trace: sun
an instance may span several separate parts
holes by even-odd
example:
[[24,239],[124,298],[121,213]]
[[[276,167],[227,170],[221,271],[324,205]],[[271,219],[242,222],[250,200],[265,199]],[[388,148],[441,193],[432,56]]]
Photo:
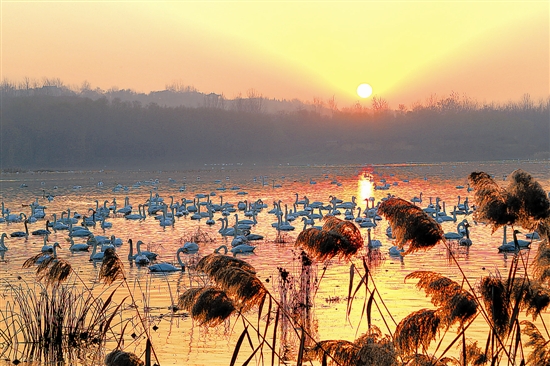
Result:
[[357,94],[362,98],[368,98],[372,93],[372,88],[369,84],[363,83],[357,87]]

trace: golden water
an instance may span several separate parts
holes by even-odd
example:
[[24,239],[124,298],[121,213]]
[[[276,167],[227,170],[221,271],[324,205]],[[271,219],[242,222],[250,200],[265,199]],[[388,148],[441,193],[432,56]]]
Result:
[[[271,225],[277,218],[268,212],[278,200],[290,210],[297,197],[327,203],[331,195],[348,202],[355,195],[359,207],[365,207],[369,197],[374,197],[376,202],[390,194],[409,200],[423,192],[422,208],[438,196],[445,203],[447,212],[451,212],[459,196],[473,203],[473,193],[457,186],[467,186],[467,176],[473,171],[486,171],[505,187],[504,178],[514,170],[520,168],[531,174],[546,190],[550,190],[550,166],[548,161],[506,161],[502,162],[382,165],[378,166],[288,166],[265,167],[234,165],[214,165],[191,171],[128,171],[124,172],[94,171],[3,173],[0,178],[1,197],[5,207],[13,213],[30,213],[29,205],[36,200],[46,207],[46,218],[52,219],[54,213],[59,217],[63,211],[77,212],[85,215],[107,200],[110,206],[114,197],[121,208],[126,196],[135,209],[153,194],[170,203],[170,195],[179,202],[183,198],[192,199],[198,194],[209,194],[213,203],[226,202],[236,204],[241,201],[253,202],[260,199],[269,206],[257,215],[258,223],[252,229],[253,233],[264,235],[264,240],[257,241],[254,253],[238,256],[253,265],[267,289],[277,297],[278,266],[293,272],[298,266],[294,241],[304,225],[298,220],[294,221],[295,231],[285,232],[286,244],[274,243],[277,233]],[[186,261],[190,263],[209,253],[222,244],[230,245],[230,239],[219,235],[220,221],[211,227],[205,224],[206,219],[192,220],[188,217],[178,218],[173,226],[163,228],[151,215],[139,222],[112,215],[107,220],[113,227],[102,231],[98,223],[93,230],[96,235],[114,235],[125,243],[116,250],[124,261],[127,278],[140,309],[149,309],[152,344],[161,365],[227,365],[243,328],[241,320],[234,317],[224,325],[212,328],[199,327],[192,319],[179,312],[173,314],[168,308],[184,290],[197,283],[192,271],[162,275],[149,273],[147,268],[130,264],[126,259],[129,250],[127,240],[142,240],[150,250],[157,252],[161,261],[175,262],[175,251],[198,227],[216,241],[203,244],[197,254],[187,256]],[[370,264],[375,283],[390,313],[373,311],[373,323],[385,333],[393,332],[395,325],[390,316],[397,322],[413,311],[433,307],[422,291],[416,290],[415,281],[404,282],[404,276],[416,270],[431,270],[462,282],[462,276],[443,246],[397,259],[388,255],[388,248],[394,244],[385,235],[387,221],[383,220],[371,231],[372,238],[382,241],[381,260]],[[350,261],[331,260],[328,264],[318,264],[319,279],[326,265],[315,300],[312,331],[318,340],[333,339],[353,340],[367,330],[367,320],[360,318],[365,295],[363,290],[356,296],[350,316],[346,317],[350,265],[354,263],[361,271],[363,251]],[[502,231],[492,234],[489,227],[472,224],[470,231],[473,244],[468,251],[463,250],[456,253],[459,264],[473,287],[482,276],[498,272],[505,274],[511,261],[510,256],[498,253],[497,248],[502,242]],[[31,234],[28,238],[8,238],[5,243],[9,248],[0,264],[0,274],[4,280],[17,284],[18,276],[27,281],[34,281],[34,269],[21,269],[22,262],[40,251],[44,239]],[[70,262],[83,280],[91,286],[95,280],[100,266],[88,261],[89,253],[70,253],[66,230],[50,234],[50,244],[56,241],[62,246],[57,255]],[[477,322],[466,333],[483,344],[487,333],[483,321]],[[142,355],[145,343],[142,338],[135,342],[127,339],[124,348]],[[0,223],[0,232],[10,233],[24,229],[23,223]],[[236,364],[242,363],[252,352],[245,341]],[[456,222],[443,222],[443,231],[456,231]],[[29,224],[29,232],[44,227],[45,220]],[[389,190],[375,190],[374,186],[385,182],[390,184]],[[117,293],[119,302],[128,293],[121,288]],[[43,197],[43,193],[51,193],[55,198],[50,202]],[[93,364],[93,354],[81,364]],[[113,192],[117,183],[128,188]],[[108,342],[106,352],[117,345]],[[96,284],[98,292],[104,290],[103,285]],[[245,314],[254,321],[256,314]],[[361,229],[366,241],[367,229]],[[261,358],[257,358],[251,362],[261,363]],[[230,215],[230,225],[236,219]],[[239,211],[239,220],[245,216]],[[1,299],[3,307],[7,299]]]

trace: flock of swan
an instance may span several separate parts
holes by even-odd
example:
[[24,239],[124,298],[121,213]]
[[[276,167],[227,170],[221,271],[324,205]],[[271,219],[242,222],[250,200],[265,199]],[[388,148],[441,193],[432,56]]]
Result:
[[[371,237],[371,230],[377,227],[382,219],[377,213],[378,205],[384,200],[393,196],[389,194],[377,203],[373,197],[367,198],[365,208],[358,205],[355,195],[348,201],[344,201],[331,194],[327,203],[319,201],[310,202],[307,196],[300,197],[297,192],[293,203],[284,203],[280,200],[274,201],[271,209],[260,199],[253,201],[243,200],[235,204],[223,201],[223,196],[219,196],[220,204],[211,201],[215,194],[198,194],[192,199],[175,200],[173,196],[169,196],[170,202],[151,190],[146,201],[137,205],[137,214],[127,196],[123,205],[118,205],[116,197],[111,201],[105,199],[102,206],[95,199],[95,207],[90,207],[86,215],[71,213],[70,209],[62,212],[59,217],[55,212],[48,217],[45,213],[46,206],[40,205],[37,199],[28,206],[32,211],[28,214],[24,213],[14,214],[2,204],[2,213],[0,222],[12,223],[23,222],[24,230],[1,235],[0,253],[9,250],[4,239],[13,238],[26,238],[30,235],[44,237],[44,244],[41,250],[44,254],[44,258],[57,256],[57,249],[61,247],[57,241],[52,245],[47,244],[48,236],[53,232],[66,231],[70,252],[90,252],[89,261],[101,261],[107,248],[118,248],[123,244],[123,240],[112,235],[108,236],[96,235],[90,228],[98,225],[104,231],[113,227],[113,223],[106,220],[114,214],[127,220],[144,220],[152,216],[163,227],[174,226],[178,218],[184,216],[192,220],[204,220],[205,224],[211,226],[219,222],[221,227],[217,232],[223,237],[231,237],[230,248],[226,245],[221,245],[215,252],[234,255],[254,252],[256,246],[251,242],[263,239],[263,235],[251,233],[258,221],[258,215],[264,210],[273,215],[275,221],[270,225],[279,232],[296,230],[296,222],[301,221],[303,225],[297,229],[305,230],[309,227],[321,228],[321,220],[326,215],[341,215],[342,219],[355,222],[358,227],[367,229],[366,247],[370,250],[379,250],[383,242]],[[445,233],[445,238],[450,241],[456,241],[459,246],[469,247],[473,244],[470,235],[470,224],[466,218],[474,212],[467,197],[463,200],[459,197],[451,212],[447,213],[446,204],[438,198],[429,197],[429,202],[422,210],[440,223],[457,222],[456,231]],[[128,239],[129,250],[128,259],[142,266],[147,266],[151,272],[173,272],[186,270],[182,255],[197,253],[200,245],[193,242],[186,242],[175,251],[176,264],[166,262],[156,263],[159,254],[142,249],[143,241],[139,240],[134,244],[132,239]],[[506,252],[528,248],[536,234],[529,240],[516,239],[518,232],[514,231],[514,240],[508,242],[506,238],[506,227],[504,227],[503,244],[499,247],[499,251]],[[34,230],[29,234],[28,223],[34,223],[40,220],[45,220],[44,228]],[[392,245],[388,250],[389,256],[402,256],[403,249]],[[410,199],[411,203],[422,205],[424,193]],[[394,239],[389,225],[386,231],[387,238]],[[75,243],[76,238],[81,238],[85,242]]]

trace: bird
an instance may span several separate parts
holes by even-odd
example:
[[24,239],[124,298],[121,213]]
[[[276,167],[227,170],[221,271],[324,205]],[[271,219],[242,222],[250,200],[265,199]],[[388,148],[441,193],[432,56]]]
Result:
[[185,251],[184,247],[179,247],[176,253],[176,255],[179,265],[179,267],[178,267],[166,262],[154,264],[150,266],[149,267],[149,271],[152,272],[168,272],[185,271],[185,265],[182,260],[180,256],[181,253],[185,253]]
[[422,203],[422,194],[424,193],[420,192],[418,197],[416,196],[415,195],[412,199],[411,197],[411,202],[416,203]]
[[372,240],[371,237],[371,230],[369,227],[367,230],[367,236],[368,248],[372,249],[381,247],[382,246],[382,242],[379,240]]
[[400,249],[400,248],[396,246],[393,246],[389,248],[389,255],[392,256],[397,256],[401,257],[403,252],[404,252],[404,249]]
[[135,256],[134,260],[136,264],[144,265],[149,264],[151,260],[155,260],[156,259],[158,255],[156,253],[148,251],[141,251],[141,246],[143,243],[140,239],[136,244],[137,251],[137,255]]
[[253,252],[256,247],[245,243],[243,244],[241,244],[234,247],[230,250],[233,254],[242,253],[249,253]]
[[506,225],[504,225],[503,234],[503,244],[498,247],[499,254],[501,252],[517,252],[521,249],[524,249],[529,248],[531,242],[523,240],[518,240],[517,238],[517,234],[520,233],[518,230],[514,230],[513,233],[513,240],[509,242],[506,242]]
[[23,237],[27,238],[29,233],[28,230],[28,224],[27,226],[28,220],[25,219],[24,222],[25,231],[19,231],[13,232],[9,235],[12,237]]
[[464,224],[465,236],[459,239],[459,245],[462,246],[470,247],[472,245],[472,241],[469,236],[469,223],[466,221]]
[[35,262],[36,264],[40,264],[51,258],[56,259],[57,257],[57,253],[56,248],[61,248],[58,242],[55,242],[52,247],[52,253],[50,254],[45,254],[37,259]]
[[49,245],[47,244],[48,238],[48,236],[44,236],[43,241],[43,247],[41,249],[42,252],[53,252],[53,245]]
[[444,237],[448,240],[459,240],[463,238],[464,237],[465,229],[464,229],[467,222],[466,220],[462,220],[457,226],[457,232],[448,232],[444,234]]
[[0,252],[4,252],[8,250],[7,246],[5,244],[4,239],[7,238],[7,234],[3,232],[0,238]]
[[183,247],[179,248],[185,253],[193,253],[198,251],[199,250],[199,246],[197,243],[193,242],[185,242],[183,246]]
[[98,244],[94,237],[92,236],[89,240],[89,241],[93,248],[92,252],[90,256],[89,261],[102,261],[104,258],[104,252],[100,251],[101,252],[97,252],[97,248]]
[[69,240],[71,244],[69,248],[69,250],[73,252],[76,251],[89,251],[89,245],[86,243],[79,243],[75,244],[73,238],[71,238],[67,240]]
[[36,230],[31,232],[31,234],[37,236],[48,235],[51,233],[48,229],[50,222],[49,220],[46,220],[45,229],[38,229]]

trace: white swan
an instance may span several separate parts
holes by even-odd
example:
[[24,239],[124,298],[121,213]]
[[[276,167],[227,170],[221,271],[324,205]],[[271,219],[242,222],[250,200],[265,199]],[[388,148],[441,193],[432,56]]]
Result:
[[233,254],[242,253],[249,253],[253,252],[256,247],[245,243],[243,244],[241,244],[234,247],[230,250]]
[[199,250],[199,246],[197,243],[193,242],[185,242],[183,246],[183,247],[179,248],[185,253],[193,253],[198,251]]
[[464,232],[465,237],[461,238],[459,241],[459,245],[462,246],[470,247],[472,245],[472,241],[469,236],[469,223],[465,220],[463,220],[467,222],[464,223]]
[[89,251],[89,244],[85,243],[79,243],[75,244],[73,238],[70,238],[70,242],[71,244],[69,248],[69,249],[71,252],[78,251]]
[[0,251],[3,252],[8,250],[7,246],[5,244],[4,239],[8,237],[6,233],[2,233],[1,237],[0,238]]
[[51,254],[46,254],[38,258],[37,259],[35,262],[36,264],[40,264],[47,260],[48,260],[51,258],[56,259],[57,257],[57,253],[56,248],[61,248],[58,242],[55,242],[52,247],[53,249]]
[[513,240],[507,243],[506,232],[507,225],[504,225],[503,230],[503,244],[497,248],[499,252],[516,252],[522,249],[528,249],[531,243],[532,242],[524,240],[517,240],[517,234],[520,233],[517,229],[513,231]]
[[389,248],[389,255],[396,257],[394,256],[402,257],[402,253],[404,252],[404,249],[400,249],[396,246],[393,246]]
[[382,246],[382,242],[379,240],[372,240],[371,237],[371,231],[370,227],[367,231],[367,238],[368,248],[372,249],[381,247]]
[[46,252],[53,252],[53,245],[49,245],[47,244],[48,240],[48,236],[44,236],[43,241],[43,247],[41,248],[41,252],[45,253]]
[[27,238],[29,233],[28,230],[28,222],[25,218],[24,223],[25,231],[19,231],[13,232],[9,235],[12,237],[23,237]]
[[45,235],[49,235],[51,233],[48,229],[50,221],[48,220],[46,220],[45,229],[38,229],[34,231],[31,232],[32,235],[41,236]]
[[411,199],[411,202],[414,203],[422,203],[422,197],[423,193],[421,192],[420,192],[418,197],[416,196]]
[[444,237],[448,240],[459,240],[463,238],[464,236],[465,230],[465,226],[468,222],[466,220],[462,220],[457,226],[457,232],[448,232],[444,234]]
[[130,220],[139,220],[147,218],[144,212],[142,214],[142,209],[143,205],[139,203],[138,208],[138,212],[137,214],[133,214],[129,213],[124,215],[124,218]]
[[93,248],[92,252],[90,256],[89,261],[102,261],[104,258],[104,252],[97,252],[97,248],[98,244],[95,238],[91,237],[89,241]]
[[[157,258],[158,254],[155,253],[150,251],[142,251],[141,249],[141,245],[144,244],[141,240],[138,240],[138,242],[136,244],[138,255],[142,255],[146,257],[150,260],[154,260]],[[136,258],[137,260],[137,255]]]
[[177,249],[176,256],[180,267],[177,267],[169,263],[164,262],[162,263],[154,264],[150,266],[149,267],[149,271],[152,272],[170,272],[185,271],[185,265],[180,256],[181,253],[184,253],[184,248],[182,247]]

